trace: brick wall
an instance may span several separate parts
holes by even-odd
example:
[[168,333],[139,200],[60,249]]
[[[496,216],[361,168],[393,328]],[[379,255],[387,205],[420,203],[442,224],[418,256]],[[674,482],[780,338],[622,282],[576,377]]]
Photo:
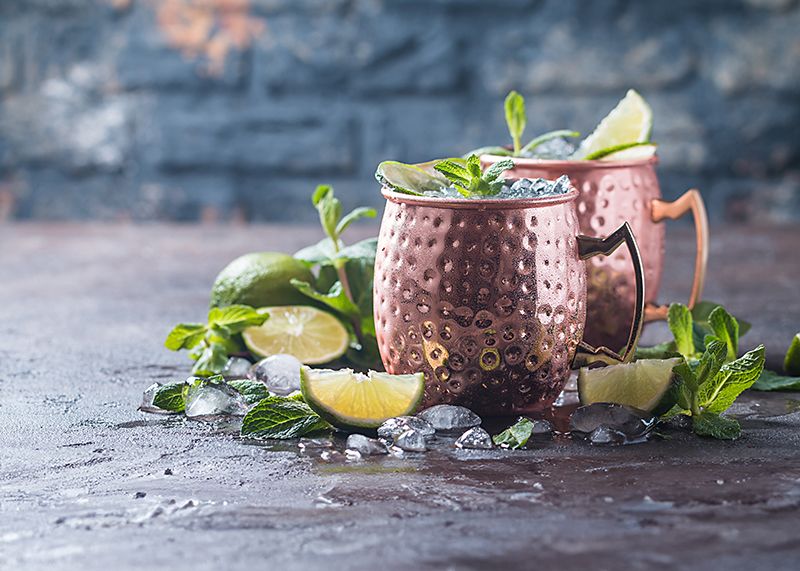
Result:
[[331,182],[347,206],[381,203],[372,172],[381,159],[420,161],[506,140],[501,101],[511,87],[527,95],[530,134],[556,128],[590,129],[630,87],[638,88],[653,105],[656,120],[654,138],[660,145],[662,186],[670,198],[692,185],[701,187],[714,220],[800,220],[800,3],[796,0],[85,0],[0,0],[0,218],[49,219],[293,220],[314,218],[307,199],[315,184]]

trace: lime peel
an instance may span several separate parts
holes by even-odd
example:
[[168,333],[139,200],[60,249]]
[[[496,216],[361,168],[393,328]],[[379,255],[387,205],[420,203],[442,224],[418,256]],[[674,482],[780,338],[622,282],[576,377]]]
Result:
[[672,385],[674,377],[673,368],[682,362],[681,358],[669,359],[646,359],[627,364],[615,365],[591,369],[582,367],[578,376],[578,386],[581,403],[585,405],[600,402],[621,404],[634,407],[649,412],[653,411],[660,403]]

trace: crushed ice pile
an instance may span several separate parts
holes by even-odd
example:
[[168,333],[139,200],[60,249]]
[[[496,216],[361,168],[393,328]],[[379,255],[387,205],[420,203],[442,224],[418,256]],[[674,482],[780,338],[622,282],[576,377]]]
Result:
[[[499,193],[492,195],[475,195],[468,200],[475,199],[479,200],[486,199],[514,199],[543,198],[562,195],[567,193],[573,188],[567,175],[563,175],[555,181],[541,178],[530,179],[532,178],[507,179]],[[465,199],[453,185],[440,191],[428,191],[424,195],[441,198]]]

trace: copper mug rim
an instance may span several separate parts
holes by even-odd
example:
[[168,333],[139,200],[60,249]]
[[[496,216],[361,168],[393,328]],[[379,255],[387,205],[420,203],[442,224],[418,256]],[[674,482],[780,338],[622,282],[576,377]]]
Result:
[[503,156],[499,155],[485,154],[480,156],[488,158],[492,163],[507,159],[513,160],[516,166],[539,166],[553,169],[562,168],[572,171],[578,170],[611,169],[650,165],[656,165],[660,161],[656,155],[643,159],[637,159],[617,161],[591,160],[558,160]]
[[579,195],[579,191],[573,187],[570,191],[564,194],[542,197],[502,199],[444,198],[440,197],[422,196],[396,192],[385,186],[381,189],[382,196],[393,203],[402,203],[449,209],[490,210],[506,210],[511,209],[545,207],[575,201]]

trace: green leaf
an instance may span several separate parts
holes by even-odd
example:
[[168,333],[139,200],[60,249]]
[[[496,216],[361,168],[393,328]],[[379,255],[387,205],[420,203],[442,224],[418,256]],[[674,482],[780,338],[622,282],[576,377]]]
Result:
[[346,215],[341,219],[336,227],[336,233],[339,237],[351,223],[363,218],[375,218],[377,214],[376,210],[372,208],[362,207],[358,207]]
[[[314,265],[322,263],[332,263],[333,258],[337,255],[334,245],[330,238],[325,237],[316,244],[304,248],[296,252],[293,256],[294,258],[304,262],[309,265]],[[339,247],[340,249],[343,245],[340,240]]]
[[[260,313],[252,307],[244,305],[230,305],[232,306],[210,308],[208,316],[208,323],[211,329],[215,326],[224,328],[230,334],[236,334],[251,326],[258,326],[268,319],[269,315],[265,313]],[[217,327],[216,334],[221,333]]]
[[699,404],[706,412],[721,413],[728,409],[742,392],[752,386],[760,376],[764,366],[765,356],[764,346],[760,345],[739,358],[722,366],[714,380],[701,386],[698,397]]
[[506,160],[499,161],[490,166],[483,174],[483,179],[489,182],[493,182],[499,178],[505,171],[514,168],[515,164],[513,160],[509,159],[504,159]]
[[218,342],[211,342],[202,349],[192,369],[193,374],[199,376],[206,376],[220,373],[224,368],[227,363],[228,355],[228,351],[225,344]]
[[794,336],[785,356],[784,361],[784,368],[785,372],[791,375],[800,375],[800,332]]
[[524,98],[517,91],[511,91],[507,96],[504,104],[505,116],[508,129],[513,141],[514,155],[516,156],[520,154],[520,140],[526,126],[526,115]]
[[[710,315],[713,310],[722,305],[715,302],[705,300],[696,303],[692,310],[692,314],[694,322],[702,327],[707,332],[711,332],[711,327],[708,321]],[[739,325],[739,337],[741,337],[747,333],[751,328],[751,324],[737,317],[736,319]]]
[[336,228],[342,215],[342,207],[340,201],[334,196],[334,192],[332,187],[328,185],[319,185],[312,196],[312,202],[318,211],[321,224],[325,232],[331,239],[336,244],[339,238]]
[[186,395],[188,391],[188,384],[185,382],[171,382],[163,385],[157,390],[153,397],[153,405],[163,410],[178,413],[184,411]]
[[683,410],[688,410],[692,409],[694,399],[693,396],[698,385],[698,379],[692,368],[685,360],[673,368],[673,372],[680,378],[680,383],[676,386],[674,397],[677,405]]
[[499,446],[506,446],[516,450],[526,445],[532,434],[533,428],[533,423],[529,418],[521,417],[515,424],[493,437],[494,443]]
[[426,192],[442,190],[448,186],[448,180],[433,170],[432,165],[427,164],[421,165],[411,165],[393,161],[384,161],[379,164],[374,177],[383,185],[388,187],[397,192],[414,195],[421,195]]
[[727,440],[735,440],[741,435],[741,428],[739,424],[735,419],[724,417],[712,412],[702,412],[704,413],[692,417],[692,422],[693,430],[697,435]]
[[312,299],[319,301],[339,313],[345,316],[349,319],[360,319],[361,316],[358,308],[347,296],[340,281],[336,281],[327,293],[320,292],[315,289],[308,283],[293,278],[290,283],[303,294]]
[[708,320],[710,326],[715,336],[726,345],[727,349],[726,361],[731,361],[735,360],[738,354],[739,334],[739,326],[737,320],[724,309],[723,307],[719,306],[710,313]]
[[475,155],[479,157],[483,155],[506,156],[513,156],[513,151],[504,147],[496,146],[488,146],[475,149],[467,153],[461,157],[465,159],[472,155]]
[[756,382],[750,387],[752,390],[765,391],[796,391],[800,390],[800,377],[784,376],[769,370],[764,369]]
[[670,305],[668,313],[668,324],[675,340],[677,351],[688,358],[693,358],[696,354],[692,328],[692,316],[686,305],[674,303]]
[[470,174],[466,167],[450,159],[445,159],[434,164],[434,169],[445,176],[451,183],[464,189],[468,189],[471,177]]
[[554,130],[540,135],[533,139],[521,149],[521,154],[530,153],[537,147],[543,143],[556,138],[570,138],[579,137],[581,133],[576,131],[568,130]]
[[251,408],[242,420],[241,435],[258,438],[286,439],[299,437],[311,433],[330,429],[330,425],[319,417],[306,403],[290,399],[277,399],[271,397],[262,400]]
[[165,347],[171,350],[176,351],[183,349],[190,349],[200,343],[205,335],[206,329],[205,325],[198,323],[182,323],[175,326],[168,335],[164,343]]
[[263,399],[271,397],[265,384],[261,382],[245,379],[228,381],[228,385],[233,388],[244,396],[246,401],[250,404],[258,402]]
[[[698,364],[694,369],[698,389],[702,388],[706,383],[714,384],[715,379],[725,361],[726,351],[725,345],[721,342],[715,339],[708,344],[706,350],[701,357]],[[712,393],[714,388],[710,386]]]
[[352,260],[362,260],[372,265],[374,264],[377,248],[377,238],[368,238],[341,249],[336,256],[336,260],[344,262]]

